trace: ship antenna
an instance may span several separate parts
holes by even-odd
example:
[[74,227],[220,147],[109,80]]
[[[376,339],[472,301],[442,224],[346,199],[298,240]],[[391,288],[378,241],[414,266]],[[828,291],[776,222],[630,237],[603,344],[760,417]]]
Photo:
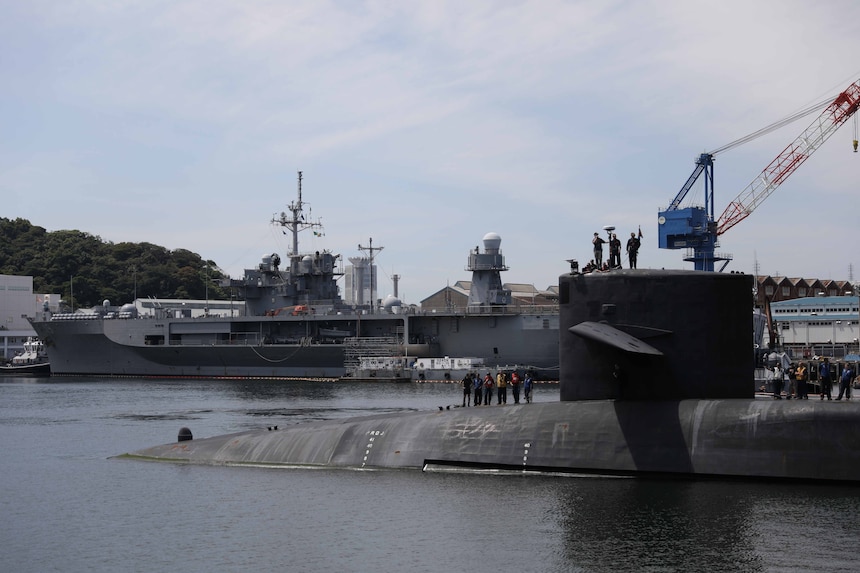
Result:
[[290,207],[293,217],[293,225],[291,229],[292,233],[292,255],[298,255],[298,220],[302,213],[302,171],[298,171],[297,184],[297,189],[298,199],[296,203],[291,203]]
[[372,240],[372,236],[369,240],[369,247],[363,247],[360,243],[357,248],[362,251],[369,251],[370,255],[369,259],[370,265],[370,284],[371,306],[371,314],[375,314],[375,301],[374,270],[373,262],[374,258],[374,252],[382,251],[385,247],[373,247]]
[[[273,218],[272,222],[277,224],[289,230],[292,240],[292,249],[291,256],[298,256],[298,233],[302,230],[310,228],[321,228],[322,224],[319,222],[306,221],[303,214],[302,187],[302,171],[298,171],[298,196],[297,201],[291,202],[288,208],[291,214],[289,218],[285,212],[281,212],[279,218]],[[323,232],[315,232],[316,235],[323,236]]]

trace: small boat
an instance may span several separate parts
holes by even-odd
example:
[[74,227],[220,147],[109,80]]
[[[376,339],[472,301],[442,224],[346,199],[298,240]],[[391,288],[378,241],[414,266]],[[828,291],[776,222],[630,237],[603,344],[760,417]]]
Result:
[[370,356],[368,357],[360,357],[357,367],[347,369],[346,375],[340,378],[342,381],[371,382],[412,382],[412,370],[407,365],[407,358],[400,356]]
[[349,337],[354,336],[351,332],[335,328],[319,328],[318,332],[320,337],[326,339],[326,338],[333,339],[341,339]]
[[446,356],[437,358],[418,358],[413,366],[413,376],[419,381],[432,380],[457,381],[461,380],[468,373],[483,370],[487,368],[482,358],[472,357],[450,357]]
[[38,337],[28,337],[27,341],[23,345],[24,349],[22,353],[13,357],[11,361],[7,364],[0,366],[0,374],[9,375],[50,375],[50,365],[44,344]]

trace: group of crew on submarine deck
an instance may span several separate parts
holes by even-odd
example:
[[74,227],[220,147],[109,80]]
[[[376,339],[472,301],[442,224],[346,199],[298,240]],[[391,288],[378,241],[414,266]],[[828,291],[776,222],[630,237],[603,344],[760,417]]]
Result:
[[[817,369],[813,363],[808,364],[804,362],[792,363],[785,369],[778,362],[773,367],[773,399],[782,399],[784,390],[786,399],[808,399],[808,383],[817,380],[819,387],[820,400],[831,400],[833,381],[836,376],[839,380],[839,393],[836,400],[851,400],[852,386],[860,383],[860,377],[851,363],[831,364],[828,357],[824,357],[818,364]],[[810,372],[814,373],[814,377],[810,379]]]
[[497,396],[497,405],[507,404],[507,389],[510,385],[515,405],[520,403],[520,391],[522,387],[523,397],[526,403],[531,403],[534,382],[531,373],[526,373],[522,379],[517,371],[512,372],[509,380],[505,372],[500,371],[494,379],[489,371],[482,379],[477,372],[467,373],[462,380],[463,396],[462,407],[488,405],[492,404],[494,389]]
[[[582,273],[601,272],[623,268],[621,253],[621,242],[615,233],[610,233],[609,240],[607,241],[602,238],[595,232],[592,239],[593,251],[593,258],[582,269]],[[626,245],[626,251],[630,269],[636,269],[638,262],[638,252],[641,246],[641,240],[643,236],[640,229],[638,233],[632,231]],[[603,262],[603,244],[609,243],[609,261]]]

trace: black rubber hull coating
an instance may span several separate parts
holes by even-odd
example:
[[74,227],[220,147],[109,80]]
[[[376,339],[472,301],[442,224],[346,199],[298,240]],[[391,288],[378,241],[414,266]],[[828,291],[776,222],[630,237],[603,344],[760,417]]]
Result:
[[[610,272],[560,276],[560,388],[562,401],[598,399],[636,400],[753,398],[754,380],[752,277],[747,275],[689,271],[617,270]],[[602,344],[595,338],[587,338],[569,330],[584,323],[600,323],[634,337],[661,352],[661,356],[622,350],[608,341]]]
[[636,402],[596,401],[495,406],[424,413],[393,414],[304,424],[273,430],[260,430],[158,446],[126,455],[131,458],[202,464],[289,467],[391,468],[420,469],[429,463],[450,466],[630,475],[636,473],[860,481],[860,434],[856,430],[860,404],[811,401],[731,400],[640,401]]

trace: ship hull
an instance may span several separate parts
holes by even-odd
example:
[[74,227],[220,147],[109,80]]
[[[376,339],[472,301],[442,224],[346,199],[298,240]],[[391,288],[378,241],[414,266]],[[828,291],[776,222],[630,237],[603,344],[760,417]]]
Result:
[[19,376],[45,376],[50,374],[50,364],[46,362],[36,364],[18,365],[10,365],[0,366],[0,375]]
[[142,460],[242,466],[421,469],[460,468],[626,475],[750,477],[768,479],[834,480],[857,483],[860,478],[860,444],[853,433],[860,405],[848,403],[836,408],[827,403],[734,399],[637,402],[591,401],[532,404],[385,415],[301,424],[270,432],[264,429],[153,447],[126,456]]
[[[495,316],[435,313],[426,315],[348,315],[303,317],[169,318],[111,319],[93,315],[66,320],[53,320],[46,314],[31,320],[34,329],[45,342],[53,375],[285,378],[340,378],[346,374],[347,340],[378,339],[398,340],[397,353],[414,358],[444,355],[481,357],[487,365],[521,366],[536,369],[539,378],[558,379],[558,316],[514,313]],[[349,333],[349,337],[329,335],[333,330]]]

